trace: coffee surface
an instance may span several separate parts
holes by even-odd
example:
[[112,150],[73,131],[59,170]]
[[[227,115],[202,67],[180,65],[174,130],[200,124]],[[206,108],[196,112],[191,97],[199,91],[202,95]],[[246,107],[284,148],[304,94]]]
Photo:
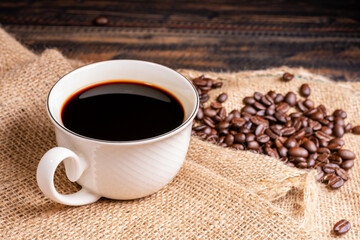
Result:
[[152,85],[140,82],[128,81],[110,81],[88,87],[73,94],[65,103],[62,109],[61,117],[64,126],[77,134],[96,139],[114,141],[127,141],[144,139],[154,137],[165,133],[172,130],[181,125],[184,119],[184,110],[180,102],[170,93],[165,90]]

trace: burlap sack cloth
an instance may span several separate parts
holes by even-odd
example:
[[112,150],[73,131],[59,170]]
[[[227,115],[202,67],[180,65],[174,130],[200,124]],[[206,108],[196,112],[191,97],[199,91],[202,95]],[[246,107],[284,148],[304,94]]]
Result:
[[[39,160],[46,151],[56,145],[52,126],[46,112],[45,104],[48,91],[59,78],[82,63],[68,60],[55,50],[47,50],[38,57],[23,47],[5,32],[0,29],[0,216],[0,239],[7,239],[330,239],[336,237],[331,231],[334,223],[343,218],[348,219],[352,224],[352,229],[341,239],[360,239],[360,164],[356,163],[355,167],[350,170],[351,179],[339,190],[329,190],[325,185],[314,182],[314,171],[308,172],[286,166],[278,160],[262,155],[222,148],[193,137],[185,163],[175,179],[158,193],[141,199],[130,201],[119,201],[102,199],[93,204],[79,207],[71,207],[58,204],[44,197],[36,184],[36,170]],[[230,95],[225,105],[228,109],[241,108],[242,104],[241,99],[255,91],[265,92],[272,90],[283,93],[291,90],[296,92],[301,84],[305,82],[309,83],[312,89],[311,98],[318,104],[322,103],[331,111],[340,107],[348,112],[348,121],[354,124],[360,124],[360,100],[359,95],[360,85],[356,83],[336,83],[317,75],[312,74],[302,69],[290,69],[286,67],[261,71],[253,71],[234,73],[204,73],[188,70],[180,70],[184,75],[191,78],[202,74],[223,81],[223,88],[212,91],[213,97],[224,91]],[[59,167],[55,181],[59,191],[64,193],[75,192],[80,187],[66,179],[63,167]],[[345,137],[347,147],[360,156],[360,137],[348,133]],[[284,71],[295,73],[295,79],[287,84],[278,80]]]

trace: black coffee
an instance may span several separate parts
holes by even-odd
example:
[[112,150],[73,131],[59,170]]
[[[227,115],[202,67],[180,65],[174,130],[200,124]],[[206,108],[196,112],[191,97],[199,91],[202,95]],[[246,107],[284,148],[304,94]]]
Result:
[[123,80],[125,81],[111,81],[88,87],[72,95],[64,104],[61,115],[64,126],[74,132],[87,137],[104,140],[115,141],[126,141],[144,139],[160,135],[169,131],[181,125],[184,119],[184,110],[180,102],[170,93],[157,87],[143,83]]

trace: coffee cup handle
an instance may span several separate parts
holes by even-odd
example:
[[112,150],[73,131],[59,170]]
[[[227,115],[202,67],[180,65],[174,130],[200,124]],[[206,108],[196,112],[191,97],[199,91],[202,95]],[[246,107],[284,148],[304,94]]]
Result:
[[81,190],[75,193],[66,195],[58,193],[54,185],[54,176],[56,169],[61,162],[64,161],[65,165],[66,174],[69,180],[73,182],[77,181],[88,166],[87,162],[72,151],[66,148],[60,147],[55,147],[46,152],[40,161],[37,170],[37,182],[41,190],[45,196],[55,201],[63,204],[76,206],[88,204],[92,203],[98,200],[101,196],[90,191],[83,187]]

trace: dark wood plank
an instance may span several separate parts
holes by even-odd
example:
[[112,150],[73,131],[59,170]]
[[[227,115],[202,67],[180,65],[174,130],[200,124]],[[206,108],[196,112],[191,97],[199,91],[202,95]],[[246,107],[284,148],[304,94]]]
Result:
[[[0,23],[33,51],[40,52],[47,48],[57,48],[67,56],[87,61],[95,61],[124,58],[139,59],[157,62],[175,68],[191,68],[201,70],[226,71],[236,71],[250,69],[261,69],[285,65],[297,67],[301,66],[311,69],[315,72],[328,75],[336,80],[360,81],[360,1],[268,0],[251,1],[247,0],[205,0],[191,1],[187,0],[150,1],[146,0],[100,1],[71,0],[55,1],[36,0],[20,1],[2,0],[0,4]],[[94,19],[99,16],[106,16],[110,22],[104,26],[95,26]]]
[[228,30],[194,30],[134,28],[80,27],[38,26],[20,26],[12,25],[5,28],[13,33],[26,45],[37,52],[40,52],[47,48],[57,48],[70,58],[76,58],[86,61],[97,61],[109,59],[139,59],[157,62],[175,68],[189,68],[201,70],[226,71],[236,71],[250,69],[261,69],[285,65],[297,67],[301,66],[311,69],[316,72],[331,76],[334,80],[360,81],[360,33],[335,33],[323,35],[311,33],[256,32],[251,32]]
[[223,0],[189,1],[182,0],[154,1],[142,0],[130,1],[72,1],[68,0],[58,1],[18,1],[2,0],[0,4],[0,22],[4,24],[43,25],[78,26],[90,26],[94,24],[94,19],[101,15],[106,16],[109,20],[108,26],[116,27],[171,28],[248,30],[269,31],[320,31],[324,32],[339,31],[360,31],[360,3],[356,1],[293,1],[289,0],[277,1]]

